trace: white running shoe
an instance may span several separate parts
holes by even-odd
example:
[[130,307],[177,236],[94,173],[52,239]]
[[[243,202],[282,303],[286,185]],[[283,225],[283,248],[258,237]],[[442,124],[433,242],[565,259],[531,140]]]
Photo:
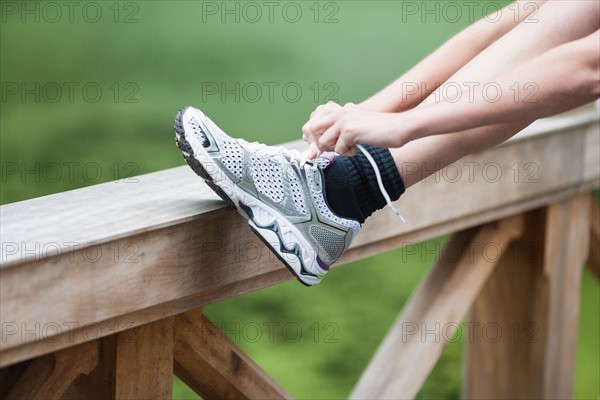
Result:
[[328,206],[325,194],[323,170],[335,162],[335,153],[326,153],[313,161],[303,160],[300,152],[232,138],[225,133],[198,109],[187,107],[177,113],[174,125],[177,143],[190,167],[225,201],[247,219],[251,228],[297,278],[302,283],[308,286],[318,284],[332,265],[349,246],[362,227],[358,221],[338,216]]

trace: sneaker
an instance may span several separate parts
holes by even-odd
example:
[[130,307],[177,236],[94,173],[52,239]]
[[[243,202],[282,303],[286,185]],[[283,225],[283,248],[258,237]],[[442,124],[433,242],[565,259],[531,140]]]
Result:
[[232,138],[225,133],[198,109],[186,107],[177,114],[174,125],[176,141],[190,167],[225,201],[247,219],[251,228],[295,276],[303,284],[310,286],[318,284],[332,265],[349,246],[362,227],[358,221],[338,216],[328,206],[325,195],[323,171],[335,161],[335,153],[327,153],[312,161],[303,160],[300,152]]

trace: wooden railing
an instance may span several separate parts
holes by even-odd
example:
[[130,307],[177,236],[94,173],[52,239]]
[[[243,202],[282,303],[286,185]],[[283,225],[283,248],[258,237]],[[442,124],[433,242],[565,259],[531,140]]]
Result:
[[[204,398],[287,398],[291,397],[225,335],[198,335],[198,331],[218,329],[202,315],[202,306],[292,279],[286,269],[260,244],[260,262],[243,258],[232,264],[217,249],[225,243],[258,243],[244,220],[220,201],[186,166],[137,177],[132,181],[113,182],[0,207],[2,254],[0,273],[0,305],[2,328],[0,355],[0,398],[170,398],[173,372]],[[573,112],[538,122],[505,144],[471,156],[414,186],[397,203],[409,221],[401,225],[384,210],[371,218],[338,265],[445,234],[453,233],[427,277],[416,289],[353,390],[351,398],[413,398],[440,356],[445,341],[425,340],[413,330],[421,324],[451,326],[468,315],[468,322],[533,323],[539,328],[536,342],[514,341],[507,337],[491,342],[475,337],[466,343],[463,390],[464,398],[565,398],[572,397],[581,269],[586,261],[599,273],[599,215],[590,192],[600,186],[600,130],[596,105],[590,105]]]

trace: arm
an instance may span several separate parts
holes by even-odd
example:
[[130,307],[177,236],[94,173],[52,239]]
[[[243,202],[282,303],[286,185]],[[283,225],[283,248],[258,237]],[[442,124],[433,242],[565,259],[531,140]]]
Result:
[[[600,30],[587,37],[556,47],[475,88],[472,93],[464,91],[457,102],[436,102],[398,114],[382,113],[366,111],[353,106],[344,107],[337,112],[326,115],[313,123],[313,130],[323,132],[318,144],[321,150],[334,150],[341,154],[354,154],[354,146],[357,142],[384,147],[399,147],[411,141],[425,136],[463,131],[480,126],[503,123],[525,118],[532,120],[565,111],[597,99],[600,95],[600,51],[598,47]],[[523,87],[530,82],[533,88],[539,88],[532,98],[524,98]],[[495,87],[501,95],[492,95],[496,90],[485,91],[481,89],[487,86]],[[519,89],[519,98],[515,99],[515,83]]]

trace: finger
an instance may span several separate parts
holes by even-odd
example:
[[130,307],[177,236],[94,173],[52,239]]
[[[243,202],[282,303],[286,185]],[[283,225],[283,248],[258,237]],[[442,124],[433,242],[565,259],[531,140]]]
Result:
[[309,143],[315,142],[317,139],[314,135],[311,128],[311,120],[309,120],[303,125],[302,130],[302,139]]
[[336,143],[340,134],[340,130],[339,123],[336,123],[326,130],[323,135],[319,139],[318,146],[321,151],[334,151]]
[[308,122],[306,122],[302,129],[303,133],[306,137],[306,141],[310,143],[316,142],[321,134],[335,122],[336,116],[343,108],[342,106],[330,100],[327,104],[321,105],[312,113]]
[[349,141],[345,135],[341,135],[338,139],[335,145],[335,152],[339,154],[351,157],[355,155],[356,153],[356,148],[355,144]]
[[[346,155],[354,155],[356,151],[355,146],[357,139],[354,130],[349,129],[349,122],[340,120],[336,125],[339,128],[335,138],[335,142],[333,145],[334,151],[339,154]],[[320,140],[325,142],[326,145],[330,146],[332,145],[331,140],[328,136],[323,135]]]
[[319,106],[311,113],[310,117],[311,119],[318,116],[322,116],[337,111],[342,108],[342,106],[332,101],[330,101],[327,103]]
[[314,111],[312,111],[309,118],[311,119],[316,115],[317,115],[322,112],[323,108],[327,105],[322,104],[318,106],[317,106]]
[[315,159],[317,157],[318,153],[318,148],[317,150],[316,144],[312,143],[301,153],[301,165],[302,165],[307,161],[311,161]]
[[354,157],[356,154],[356,147],[354,146],[352,147],[350,147],[346,152],[342,153],[337,153],[337,150],[336,153],[338,154],[349,157]]
[[337,122],[341,116],[341,112],[335,112],[337,113],[332,113],[311,119],[310,124],[311,129],[312,133],[315,137],[323,135],[325,131]]
[[316,143],[314,142],[312,142],[307,150],[307,159],[309,160],[313,160],[317,157],[319,150]]

